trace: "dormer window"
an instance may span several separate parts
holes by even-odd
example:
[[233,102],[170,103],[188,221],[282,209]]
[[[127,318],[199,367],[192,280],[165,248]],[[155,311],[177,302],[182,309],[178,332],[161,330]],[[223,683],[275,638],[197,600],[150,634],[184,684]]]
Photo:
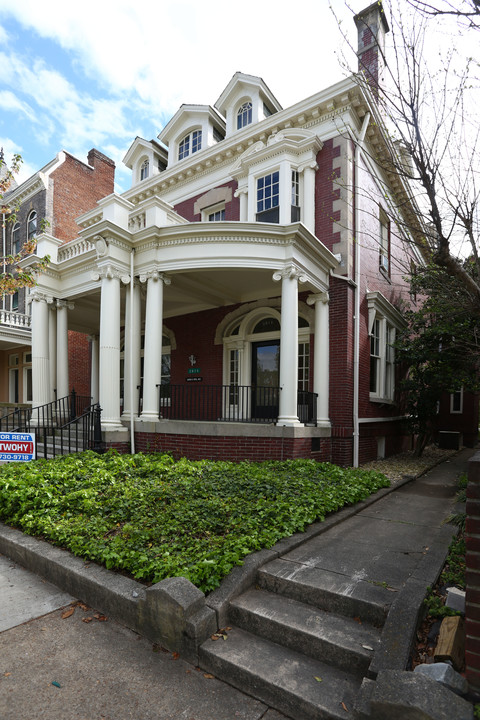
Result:
[[245,103],[237,110],[237,130],[241,129],[252,123],[252,104],[250,101]]
[[140,180],[142,181],[148,178],[149,176],[149,161],[147,158],[142,164],[140,170]]
[[193,154],[200,150],[202,146],[202,130],[195,130],[190,133],[183,138],[179,145],[178,160],[181,160],[187,157],[191,154]]

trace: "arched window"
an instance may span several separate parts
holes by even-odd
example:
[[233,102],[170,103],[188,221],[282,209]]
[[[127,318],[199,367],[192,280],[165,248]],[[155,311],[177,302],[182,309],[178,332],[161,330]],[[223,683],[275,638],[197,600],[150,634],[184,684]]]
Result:
[[27,226],[27,240],[29,241],[35,238],[37,234],[37,215],[36,211],[32,211],[28,217]]
[[241,105],[237,112],[237,129],[241,129],[252,123],[252,104],[249,100]]
[[14,256],[19,252],[20,248],[20,223],[16,222],[13,227],[11,236],[12,240],[11,251]]
[[149,176],[149,161],[147,158],[142,164],[140,170],[140,180],[142,181],[148,178]]
[[185,136],[179,144],[178,160],[180,160],[187,157],[191,154],[193,154],[201,150],[202,144],[202,130],[195,130]]

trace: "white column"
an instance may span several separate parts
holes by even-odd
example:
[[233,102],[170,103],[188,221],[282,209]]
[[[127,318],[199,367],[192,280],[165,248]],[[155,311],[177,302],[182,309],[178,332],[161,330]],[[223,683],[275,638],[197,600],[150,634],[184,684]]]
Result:
[[279,195],[279,224],[283,225],[291,223],[291,200],[292,186],[291,165],[288,160],[284,160],[280,163],[279,178]]
[[57,322],[56,305],[52,300],[49,311],[48,335],[49,349],[50,388],[50,394],[49,401],[52,401],[59,397],[57,390],[57,356],[56,352],[57,344]]
[[145,323],[144,369],[143,402],[141,420],[155,422],[159,419],[159,387],[161,379],[162,332],[163,322],[163,287],[170,284],[170,280],[157,270],[153,270],[139,277],[142,283],[147,282],[147,291]]
[[236,190],[239,197],[240,203],[240,207],[239,220],[242,222],[248,222],[248,195],[247,188],[243,190]]
[[49,304],[53,304],[53,298],[45,295],[35,290],[32,294],[32,386],[33,395],[32,404],[35,407],[49,403],[51,399],[49,360]]
[[280,392],[278,425],[289,426],[299,425],[297,401],[298,391],[298,281],[303,282],[307,279],[293,265],[289,265],[283,271],[277,272],[272,276],[275,281],[282,279],[281,307],[280,358]]
[[314,392],[318,394],[317,401],[317,427],[323,427],[330,428],[331,424],[329,418],[329,299],[327,291],[307,297],[307,304],[315,306],[314,349],[314,357],[313,380]]
[[318,166],[314,162],[312,165],[305,167],[303,171],[303,190],[302,213],[302,223],[308,228],[312,234],[315,234],[315,172]]
[[100,337],[99,348],[99,400],[102,411],[102,430],[126,430],[120,421],[120,277],[124,275],[115,268],[108,266],[101,269],[94,277],[101,278]]
[[73,309],[73,304],[63,300],[57,300],[56,304],[57,312],[57,340],[56,349],[57,371],[57,380],[56,384],[57,392],[57,398],[61,398],[66,397],[69,393],[69,379],[68,356],[68,309]]
[[89,335],[88,339],[91,345],[91,371],[90,390],[92,399],[92,403],[99,403],[99,343],[97,335]]
[[[130,283],[126,289],[125,319],[124,366],[124,396],[123,413],[122,417],[129,418],[132,408],[134,416],[138,415],[139,388],[141,377],[141,308],[140,287],[138,283],[134,283],[133,300]],[[133,403],[131,399],[131,374],[133,377]]]

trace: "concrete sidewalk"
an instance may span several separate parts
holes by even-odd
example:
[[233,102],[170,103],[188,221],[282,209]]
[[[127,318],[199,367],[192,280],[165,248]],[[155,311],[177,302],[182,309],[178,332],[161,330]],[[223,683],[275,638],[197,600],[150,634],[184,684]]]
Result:
[[[205,642],[201,653],[206,671],[201,671],[110,619],[102,620],[103,607],[96,612],[77,605],[73,614],[63,620],[60,608],[70,604],[73,598],[4,558],[0,566],[0,631],[0,712],[2,720],[50,718],[57,720],[150,720],[234,720],[280,720],[285,717],[270,706],[274,706],[296,719],[295,703],[284,705],[269,699],[279,697],[280,690],[268,691],[263,699],[259,689],[259,674],[269,675],[268,667],[257,668],[251,659],[252,682],[248,681],[243,668],[225,677],[229,684],[220,681],[220,665],[208,658],[209,649],[226,656],[235,649],[235,627],[228,635],[228,642]],[[442,566],[454,528],[443,523],[454,507],[457,477],[465,471],[473,450],[464,450],[416,480],[398,486],[352,508],[346,508],[305,533],[283,541],[269,551],[263,551],[257,563],[258,571],[252,571],[254,560],[235,570],[220,589],[206,599],[210,607],[221,602],[225,613],[226,596],[238,596],[253,577],[267,592],[299,594],[297,599],[310,604],[310,597],[325,597],[329,611],[339,612],[334,603],[349,604],[354,617],[367,609],[387,615],[382,635],[370,667],[370,677],[385,668],[404,668],[425,588],[434,582]],[[31,558],[41,551],[42,543],[18,536],[18,560],[27,548]],[[326,683],[312,683],[305,692],[312,693],[312,717],[316,717],[314,693],[324,693]],[[13,547],[12,532],[0,532],[0,550]],[[105,579],[107,595],[109,576],[114,590],[115,575],[106,571],[98,576]],[[288,668],[280,682],[291,683],[293,676]],[[61,572],[75,573],[76,563]]]
[[[75,604],[74,598],[2,556],[0,560],[0,708],[1,720],[36,720],[42,718],[50,720],[189,720],[280,720],[284,717],[265,705],[185,662],[171,653],[164,651],[128,629],[82,604]],[[61,618],[70,607],[75,610],[69,617]]]

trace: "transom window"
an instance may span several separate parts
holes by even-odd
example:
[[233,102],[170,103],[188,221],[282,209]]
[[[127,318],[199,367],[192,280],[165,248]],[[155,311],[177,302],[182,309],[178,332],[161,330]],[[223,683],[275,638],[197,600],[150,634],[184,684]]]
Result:
[[249,101],[244,103],[237,111],[237,129],[241,129],[252,123],[252,103]]
[[257,213],[279,206],[279,171],[275,171],[275,172],[257,179]]
[[37,232],[37,215],[36,211],[32,211],[28,217],[27,226],[27,236],[28,240],[32,240],[36,236]]
[[183,138],[179,145],[179,149],[178,158],[180,160],[189,156],[201,150],[202,144],[202,130],[195,130],[190,133]]

